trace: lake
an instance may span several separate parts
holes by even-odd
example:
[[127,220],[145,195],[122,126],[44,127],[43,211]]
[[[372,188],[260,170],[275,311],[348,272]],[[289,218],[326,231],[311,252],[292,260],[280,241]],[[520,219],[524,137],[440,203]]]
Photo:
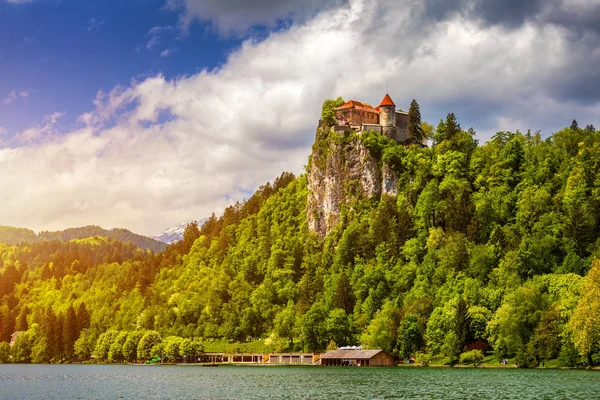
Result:
[[0,365],[0,399],[115,399],[120,398],[173,399],[411,399],[590,399],[599,397],[600,392],[600,372],[580,370],[541,370],[438,368],[387,368],[224,366],[213,368],[193,366],[69,365]]

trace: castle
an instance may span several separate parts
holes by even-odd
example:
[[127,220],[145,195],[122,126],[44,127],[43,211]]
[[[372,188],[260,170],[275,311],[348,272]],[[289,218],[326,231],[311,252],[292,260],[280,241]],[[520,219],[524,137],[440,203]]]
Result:
[[373,130],[381,133],[399,143],[408,144],[410,140],[408,129],[408,113],[400,111],[396,111],[396,105],[387,93],[378,107],[374,108],[371,105],[354,100],[350,100],[341,106],[335,109],[337,125],[333,129],[340,131],[351,129],[357,131],[364,131]]

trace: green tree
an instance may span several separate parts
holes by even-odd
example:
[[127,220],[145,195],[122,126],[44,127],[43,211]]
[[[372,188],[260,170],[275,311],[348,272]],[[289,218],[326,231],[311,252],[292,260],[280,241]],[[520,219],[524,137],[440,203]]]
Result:
[[157,331],[149,330],[144,333],[138,344],[137,351],[137,358],[140,360],[146,360],[158,354],[152,354],[153,347],[162,342],[161,336]]
[[331,310],[325,322],[325,326],[328,333],[328,337],[340,346],[345,346],[351,344],[352,340],[352,330],[348,316],[344,310],[339,308]]
[[408,126],[409,136],[412,141],[416,143],[421,143],[424,136],[422,125],[420,109],[417,102],[414,98],[410,105],[408,115],[409,121]]
[[86,328],[81,331],[79,336],[74,345],[74,354],[78,359],[80,361],[85,361],[90,359],[94,350],[97,340],[97,336],[94,331],[88,328]]
[[404,316],[399,326],[397,342],[399,354],[405,358],[416,354],[424,344],[423,335],[417,314],[409,313]]
[[4,363],[8,363],[10,360],[10,346],[8,342],[0,342],[0,364]]
[[179,352],[181,356],[190,360],[195,361],[204,351],[204,347],[202,342],[198,339],[193,339],[185,338],[180,342]]
[[163,340],[163,351],[164,359],[169,362],[174,362],[180,359],[181,357],[180,351],[180,347],[183,341],[183,338],[176,336],[169,336]]
[[145,332],[136,330],[128,333],[127,338],[123,345],[122,350],[123,356],[126,361],[132,362],[136,361],[137,357],[137,352],[138,344],[144,333]]
[[600,261],[595,260],[583,283],[583,294],[576,307],[569,323],[573,334],[573,340],[575,347],[583,357],[587,357],[588,361],[588,365],[592,365],[592,358],[591,356],[600,344],[600,326],[597,321],[600,321]]
[[347,274],[343,270],[339,276],[337,281],[336,290],[333,306],[334,308],[338,308],[343,310],[347,313],[351,313],[353,310],[355,302],[355,298],[350,281]]
[[68,361],[73,357],[74,353],[74,345],[80,333],[77,330],[77,319],[75,310],[71,304],[67,310],[62,331],[62,339],[65,356]]
[[335,124],[336,118],[335,109],[343,105],[345,102],[342,97],[338,97],[336,100],[330,99],[325,100],[322,106],[321,121],[326,124],[331,125]]
[[278,314],[275,323],[275,330],[278,335],[283,338],[287,338],[292,346],[294,345],[293,338],[296,331],[295,327],[296,321],[296,310],[294,302],[291,300],[289,300],[286,307]]
[[119,332],[115,330],[110,330],[103,333],[99,336],[94,349],[94,354],[97,360],[107,360],[109,356],[110,349],[112,345],[116,340],[116,339],[119,334]]
[[110,346],[107,357],[110,362],[121,362],[125,360],[125,357],[123,352],[123,348],[124,344],[128,338],[129,332],[125,331],[121,331],[115,336],[114,340]]
[[360,340],[363,346],[369,349],[382,349],[390,353],[395,346],[395,340],[397,333],[394,326],[395,318],[396,317],[394,307],[389,301],[376,314],[360,337]]
[[577,121],[574,119],[572,122],[571,126],[570,127],[571,130],[578,130],[579,128]]
[[302,318],[302,335],[308,346],[309,351],[317,351],[322,350],[326,347],[327,341],[327,331],[325,323],[328,313],[324,305],[319,302],[315,302]]

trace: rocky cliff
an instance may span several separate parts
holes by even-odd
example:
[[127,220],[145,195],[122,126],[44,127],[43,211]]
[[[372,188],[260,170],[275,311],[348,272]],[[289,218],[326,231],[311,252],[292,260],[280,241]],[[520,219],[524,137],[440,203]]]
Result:
[[308,181],[309,196],[308,201],[308,217],[309,229],[324,237],[339,221],[343,208],[351,205],[354,200],[364,198],[379,198],[382,194],[397,195],[397,177],[395,172],[381,161],[381,157],[366,146],[363,134],[349,131],[343,132],[335,131],[331,128],[321,125],[317,130],[317,134],[309,164]]

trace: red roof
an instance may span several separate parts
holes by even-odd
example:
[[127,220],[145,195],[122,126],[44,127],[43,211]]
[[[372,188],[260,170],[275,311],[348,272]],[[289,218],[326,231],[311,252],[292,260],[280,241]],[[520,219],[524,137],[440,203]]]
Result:
[[345,108],[354,107],[358,109],[363,110],[370,112],[379,112],[375,110],[374,110],[372,106],[370,104],[364,103],[354,100],[349,100],[344,104],[336,109],[337,110]]
[[390,94],[386,94],[382,101],[381,102],[380,107],[383,106],[394,106],[395,108],[395,105],[390,96],[388,95]]

